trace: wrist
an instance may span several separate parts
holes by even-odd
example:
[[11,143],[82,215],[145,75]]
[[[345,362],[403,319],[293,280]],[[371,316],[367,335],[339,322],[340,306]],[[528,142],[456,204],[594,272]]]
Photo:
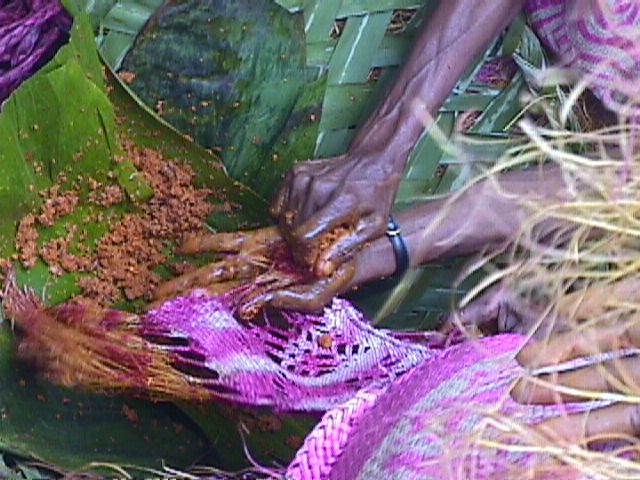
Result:
[[391,276],[395,270],[395,260],[392,247],[387,238],[381,237],[370,243],[365,245],[357,255],[356,260],[356,271],[354,276],[349,285],[349,289],[354,288],[372,281],[378,280],[385,277]]
[[[395,222],[401,236],[394,236],[389,234],[389,228],[385,235],[365,245],[356,257],[356,272],[349,286],[351,288],[373,281],[403,273],[409,268],[417,266],[421,263],[417,260],[419,243],[411,240],[404,234],[401,223]],[[400,238],[404,247],[394,246],[394,241],[398,242]],[[406,249],[403,254],[398,248]],[[406,254],[406,260],[401,257]]]

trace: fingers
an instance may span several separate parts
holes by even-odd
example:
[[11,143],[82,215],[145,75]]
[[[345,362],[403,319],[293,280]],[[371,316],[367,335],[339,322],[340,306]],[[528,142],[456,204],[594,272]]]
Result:
[[355,272],[355,262],[350,262],[340,266],[330,277],[323,278],[311,285],[299,285],[273,292],[269,295],[268,302],[270,306],[280,309],[286,309],[309,312],[319,312],[336,296],[341,293],[347,288],[354,276]]
[[368,241],[375,239],[383,234],[387,223],[387,219],[381,215],[373,214],[365,218],[360,220],[356,232],[346,230],[336,238],[330,246],[321,251],[316,261],[314,268],[314,272],[318,277],[322,277],[331,275],[339,265],[344,263],[349,259]]
[[273,217],[278,218],[282,216],[286,210],[292,182],[293,173],[290,171],[285,178],[283,184],[276,197],[272,204],[271,210],[270,212]]
[[547,339],[540,341],[530,340],[517,356],[518,362],[525,367],[534,368],[557,364],[576,358],[627,348],[640,347],[640,316],[635,316],[621,324],[610,326],[597,326],[588,328],[574,329],[566,333],[558,333]]
[[214,233],[198,236],[188,237],[175,252],[180,255],[191,255],[201,253],[214,252],[237,253],[240,249],[246,240],[245,232],[236,232],[232,233]]
[[256,267],[249,262],[226,261],[212,263],[164,283],[159,286],[154,293],[154,300],[163,301],[185,293],[196,288],[206,288],[211,286],[216,283],[249,278],[256,273]]
[[[341,165],[340,157],[302,162],[295,164],[285,178],[283,185],[273,203],[271,211],[272,215],[280,220],[290,228],[305,220],[303,210],[309,201],[317,203],[318,194],[317,189],[318,180],[326,179],[325,173],[333,167]],[[332,190],[336,188],[334,183]],[[322,180],[319,185],[323,185]]]
[[536,425],[536,429],[547,435],[575,444],[582,444],[600,440],[622,439],[626,436],[640,438],[640,405],[619,403],[606,407],[585,412],[559,416],[544,421]]
[[[521,379],[513,388],[511,394],[514,399],[520,403],[527,404],[551,404],[559,402],[584,401],[588,395],[594,392],[629,393],[630,390],[636,392],[640,391],[637,380],[640,376],[640,358],[634,357],[619,358],[596,363],[582,368],[561,372],[557,372]],[[561,386],[575,391],[570,392],[557,389],[556,386]]]
[[264,309],[270,298],[270,293],[258,293],[244,297],[237,302],[237,315],[244,320],[250,320],[256,317],[260,311]]
[[293,237],[301,243],[309,243],[317,240],[323,235],[330,232],[340,226],[345,225],[352,225],[360,215],[360,211],[356,202],[356,196],[349,194],[344,194],[334,200],[320,210],[310,219],[298,227],[293,232]]
[[[450,331],[456,329],[479,328],[483,333],[492,335],[498,333],[513,332],[529,334],[536,328],[536,334],[543,333],[540,325],[545,317],[545,312],[521,299],[502,283],[491,287],[460,310],[452,313],[447,319],[442,327],[443,331]],[[554,325],[546,325],[547,329]]]
[[223,233],[214,233],[191,237],[184,241],[177,251],[178,254],[218,253],[238,253],[242,250],[246,250],[248,246],[255,246],[266,245],[280,238],[280,236],[276,227],[270,227],[251,231]]
[[272,297],[272,293],[281,289],[289,288],[295,281],[289,276],[272,272],[271,274],[266,274],[254,280],[254,286],[243,292],[238,292],[234,299],[235,309],[239,317],[244,320],[251,320],[266,306]]
[[[319,254],[325,249],[324,243],[333,244],[332,235],[341,234],[337,231],[340,227],[352,225],[357,219],[359,215],[353,196],[347,195],[339,199],[337,205],[331,204],[327,207],[322,209],[311,219],[298,228],[292,231],[283,226],[283,231],[288,237],[295,259],[301,264],[315,269]],[[321,277],[323,272],[314,272]]]
[[284,184],[279,193],[273,205],[272,214],[276,217],[289,228],[291,228],[307,218],[304,214],[305,206],[311,203],[317,203],[318,192],[314,188],[317,179],[323,177],[315,171],[322,161],[315,162],[311,161],[308,161],[294,165],[286,178]]
[[231,280],[228,281],[217,283],[204,287],[200,286],[196,286],[182,290],[182,291],[169,292],[162,296],[156,295],[154,300],[147,305],[147,310],[153,310],[160,307],[163,303],[180,295],[185,296],[189,295],[196,290],[206,290],[209,295],[214,296],[222,295],[241,286],[242,282],[241,280]]
[[305,175],[297,175],[293,182],[293,186],[289,194],[287,218],[287,226],[290,228],[295,228],[308,219],[318,210],[325,206],[331,195],[327,190],[332,191],[336,189],[334,184],[321,177]]
[[473,300],[467,305],[459,310],[453,312],[447,317],[440,330],[445,333],[461,328],[466,330],[470,327],[476,327],[481,329],[489,334],[494,334],[498,332],[498,319],[502,305],[506,302],[506,297],[507,293],[502,285],[497,285],[490,288],[481,295]]

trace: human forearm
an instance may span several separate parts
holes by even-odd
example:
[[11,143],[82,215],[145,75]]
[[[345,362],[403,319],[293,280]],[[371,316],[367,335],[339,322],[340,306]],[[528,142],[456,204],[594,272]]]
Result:
[[426,24],[392,89],[384,101],[364,126],[354,141],[350,150],[353,157],[380,158],[389,171],[397,172],[402,170],[412,149],[425,127],[425,116],[433,118],[465,71],[494,38],[507,26],[522,8],[524,0],[443,0]]
[[[509,172],[477,183],[458,196],[438,199],[399,212],[394,216],[402,231],[413,267],[436,260],[444,260],[502,246],[516,235],[532,212],[530,205],[567,198],[568,193],[560,170],[554,167]],[[384,237],[378,239],[362,250],[358,257],[358,269],[350,285],[355,286],[394,273],[395,261],[390,242]]]

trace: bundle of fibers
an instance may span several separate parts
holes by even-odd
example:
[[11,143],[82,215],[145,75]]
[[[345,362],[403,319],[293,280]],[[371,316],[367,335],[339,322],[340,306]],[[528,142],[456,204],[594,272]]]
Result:
[[72,23],[72,17],[64,8],[59,0],[0,0],[0,104],[25,80],[35,73],[38,69],[51,60],[60,47],[68,41],[69,33]]

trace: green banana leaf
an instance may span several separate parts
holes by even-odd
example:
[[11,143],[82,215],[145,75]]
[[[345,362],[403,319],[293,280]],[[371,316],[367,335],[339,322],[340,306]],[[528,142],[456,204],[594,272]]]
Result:
[[[228,202],[238,207],[229,215],[214,214],[209,220],[213,227],[230,229],[254,226],[266,219],[267,204],[263,199],[227,176],[219,158],[188,140],[166,124],[161,123],[131,97],[113,77],[110,82],[111,98],[107,96],[103,68],[96,53],[92,33],[85,15],[77,16],[71,42],[61,50],[54,60],[21,87],[7,102],[0,117],[0,143],[4,146],[0,151],[0,258],[7,258],[15,253],[15,224],[27,213],[34,210],[42,201],[39,192],[52,186],[62,173],[86,194],[89,190],[88,179],[92,178],[107,184],[112,182],[110,172],[115,172],[119,182],[132,197],[143,198],[152,194],[136,174],[131,162],[116,163],[115,156],[121,154],[116,135],[123,132],[138,145],[158,148],[168,158],[179,158],[190,164],[197,173],[197,183],[213,189],[220,203]],[[84,204],[74,215],[41,232],[41,242],[64,235],[69,224],[81,225],[88,234],[87,243],[93,246],[108,229],[108,224],[136,207],[130,202],[125,205],[103,209]],[[78,275],[52,276],[40,261],[30,272],[20,271],[20,278],[41,293],[46,289],[46,300],[51,303],[58,303],[78,292],[75,282]],[[104,214],[102,221],[90,221],[96,212]]]
[[301,94],[306,81],[304,28],[301,15],[290,13],[270,0],[189,0],[178,3],[169,2],[160,7],[143,28],[123,63],[123,69],[136,74],[131,86],[149,106],[162,105],[162,116],[181,131],[188,132],[204,147],[219,149],[230,174],[256,189],[260,193],[270,195],[292,162],[287,156],[279,156],[272,153],[274,142],[285,125]]
[[[119,182],[132,199],[143,200],[153,194],[130,162],[117,162],[115,157],[123,153],[118,141],[124,136],[138,145],[156,148],[167,158],[178,158],[190,164],[197,173],[197,183],[213,189],[219,202],[237,206],[230,215],[213,214],[208,221],[214,228],[235,230],[257,226],[267,218],[267,204],[260,196],[228,177],[220,159],[157,119],[127,92],[126,88],[104,70],[97,55],[90,20],[69,1],[65,4],[75,17],[70,43],[61,49],[54,59],[16,91],[4,105],[0,120],[0,258],[9,258],[16,253],[15,237],[18,220],[42,204],[40,192],[66,177],[64,184],[81,188],[81,203],[74,213],[59,220],[52,227],[40,229],[42,243],[64,235],[72,225],[87,233],[84,244],[92,247],[109,230],[109,224],[137,208],[132,200],[113,207],[98,207],[85,202],[89,189],[89,177],[105,182]],[[64,468],[76,469],[97,462],[160,468],[164,465],[185,469],[197,461],[216,464],[225,462],[244,465],[244,452],[236,448],[224,450],[224,441],[212,443],[189,417],[173,406],[121,398],[99,397],[59,388],[39,380],[29,368],[16,360],[14,335],[9,321],[0,321],[0,449],[20,455],[28,455]],[[62,302],[79,291],[76,274],[53,275],[40,259],[32,269],[18,268],[18,279],[52,304]],[[222,420],[217,426],[222,437],[237,435],[235,424]]]

